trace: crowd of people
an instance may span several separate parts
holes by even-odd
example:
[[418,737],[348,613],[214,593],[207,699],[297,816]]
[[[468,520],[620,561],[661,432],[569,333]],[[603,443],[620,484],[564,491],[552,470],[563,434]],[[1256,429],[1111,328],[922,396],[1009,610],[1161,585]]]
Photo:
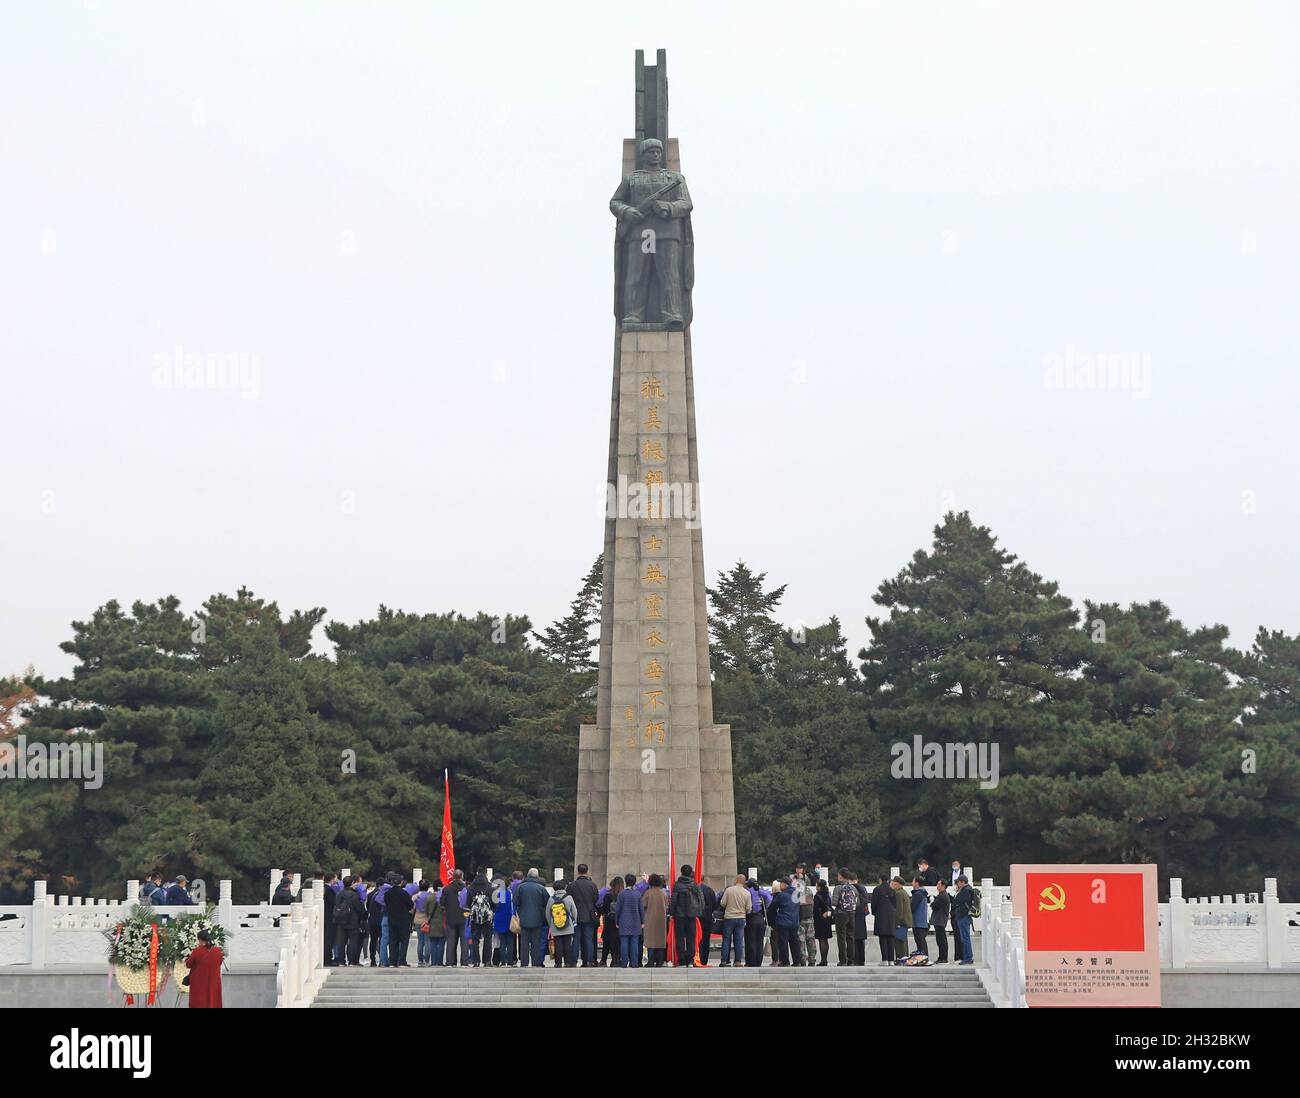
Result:
[[154,871],[140,886],[138,897],[139,903],[148,903],[154,906],[186,906],[197,905],[198,901],[190,895],[188,879],[183,874],[165,882],[161,874]]
[[[325,966],[410,967],[410,938],[416,938],[416,966],[542,967],[549,956],[553,967],[665,967],[672,955],[678,968],[709,965],[715,937],[721,940],[719,967],[777,966],[827,966],[834,940],[838,966],[865,966],[868,939],[877,938],[881,965],[920,966],[949,963],[949,930],[954,964],[972,965],[971,921],[979,915],[980,896],[954,860],[951,873],[939,874],[922,859],[909,877],[881,874],[872,888],[848,868],[839,868],[833,884],[820,865],[810,875],[804,862],[766,887],[741,873],[719,894],[686,864],[672,883],[657,874],[625,874],[599,886],[580,863],[574,878],[545,885],[536,868],[489,880],[484,870],[467,879],[458,869],[449,881],[411,880],[392,872],[379,881],[320,872],[325,888]],[[286,875],[274,893],[273,902],[292,902],[291,879]],[[932,962],[929,947],[931,934],[938,954]]]

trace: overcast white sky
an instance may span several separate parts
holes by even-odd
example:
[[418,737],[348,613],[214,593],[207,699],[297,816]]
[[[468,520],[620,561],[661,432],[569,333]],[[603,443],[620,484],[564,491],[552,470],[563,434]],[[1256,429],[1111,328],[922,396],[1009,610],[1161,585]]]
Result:
[[[785,617],[812,623],[838,612],[857,651],[876,585],[902,567],[948,506],[966,510],[1077,601],[1164,599],[1187,624],[1226,623],[1243,646],[1259,625],[1300,631],[1297,302],[1300,298],[1300,104],[1297,14],[1285,4],[892,4],[210,4],[88,2],[6,5],[0,18],[0,308],[6,514],[0,545],[0,672],[71,667],[56,645],[102,602],[178,594],[188,606],[244,583],[287,608],[326,605],[332,618],[355,620],[377,609],[527,612],[539,626],[562,614],[601,544],[612,343],[612,219],[607,209],[633,119],[633,50],[668,48],[672,125],[696,207],[695,364],[708,579],[740,558],[789,586]],[[240,353],[258,364],[255,390],[159,389],[154,368],[179,346],[184,354]],[[1149,367],[1149,387],[1053,388],[1051,363],[1086,354],[1132,354]]]

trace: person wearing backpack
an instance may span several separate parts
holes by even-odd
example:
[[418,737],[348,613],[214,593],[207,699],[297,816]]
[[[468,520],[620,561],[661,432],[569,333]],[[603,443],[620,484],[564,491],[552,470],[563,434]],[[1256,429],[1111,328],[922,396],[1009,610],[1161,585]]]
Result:
[[491,894],[491,885],[484,873],[480,870],[468,887],[466,900],[467,916],[470,932],[468,956],[471,967],[490,966],[494,916]]
[[745,967],[761,967],[765,940],[768,928],[767,909],[771,899],[771,893],[759,888],[758,880],[751,878],[745,884],[751,896],[751,910],[746,919],[745,942]]
[[546,908],[546,916],[554,946],[554,967],[576,967],[575,936],[577,909],[574,900],[568,895],[565,881],[557,881]]
[[959,937],[958,945],[962,956],[957,963],[961,965],[973,965],[973,949],[971,939],[971,925],[974,911],[978,911],[976,896],[965,876],[958,876],[957,881],[957,890],[951,899],[953,917]]
[[831,902],[837,949],[837,967],[851,966],[854,959],[854,923],[860,900],[858,890],[853,884],[851,870],[842,866],[838,872],[838,883],[832,891]]
[[699,885],[695,882],[693,867],[684,864],[680,869],[680,876],[674,884],[668,906],[668,914],[673,920],[677,957],[676,968],[688,968],[694,966],[697,932],[697,921],[703,912],[704,900]]

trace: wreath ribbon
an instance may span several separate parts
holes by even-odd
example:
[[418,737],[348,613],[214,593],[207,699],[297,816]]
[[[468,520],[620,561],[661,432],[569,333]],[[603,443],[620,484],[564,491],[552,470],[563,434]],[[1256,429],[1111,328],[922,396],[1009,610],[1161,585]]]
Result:
[[157,959],[159,947],[158,928],[155,922],[151,927],[151,937],[149,959],[149,991],[146,1005],[154,1005],[156,997],[157,983]]

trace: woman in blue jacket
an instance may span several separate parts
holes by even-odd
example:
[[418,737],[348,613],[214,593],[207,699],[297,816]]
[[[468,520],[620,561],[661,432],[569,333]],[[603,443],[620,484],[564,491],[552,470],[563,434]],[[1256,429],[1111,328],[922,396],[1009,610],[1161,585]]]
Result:
[[635,889],[636,881],[635,875],[627,874],[624,878],[625,888],[618,894],[614,911],[619,937],[619,951],[618,962],[620,967],[640,967],[642,932],[645,916],[645,908],[642,894]]

